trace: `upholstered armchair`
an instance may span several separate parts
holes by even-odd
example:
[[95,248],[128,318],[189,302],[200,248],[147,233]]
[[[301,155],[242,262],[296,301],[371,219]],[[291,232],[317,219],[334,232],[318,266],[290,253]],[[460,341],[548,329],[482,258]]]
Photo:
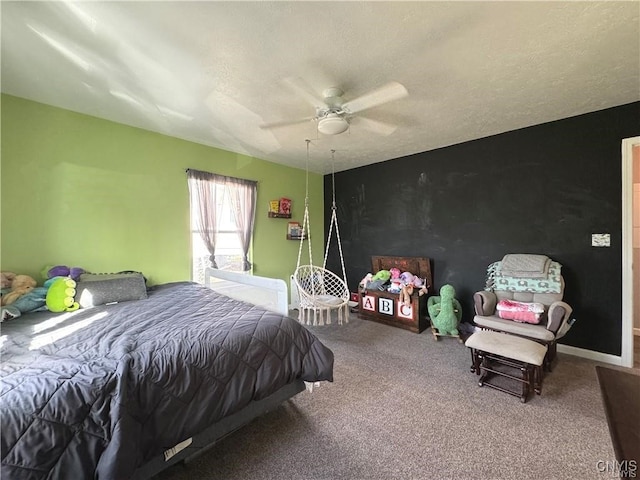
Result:
[[[545,370],[550,371],[552,363],[556,356],[556,345],[558,340],[568,332],[574,320],[570,318],[573,308],[563,301],[564,280],[560,272],[560,265],[544,256],[519,254],[505,256],[502,262],[497,262],[489,266],[487,286],[484,291],[474,293],[475,325],[483,329],[494,330],[527,338],[548,346],[548,351],[544,363]],[[540,271],[532,272],[525,270],[507,270],[502,267],[506,260],[519,260],[515,257],[539,257]],[[533,275],[532,279],[523,275]]]

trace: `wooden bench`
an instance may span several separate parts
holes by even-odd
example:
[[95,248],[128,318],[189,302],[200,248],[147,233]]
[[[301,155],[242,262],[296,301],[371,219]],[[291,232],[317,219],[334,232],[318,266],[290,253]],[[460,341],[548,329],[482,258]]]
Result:
[[[522,402],[526,402],[531,392],[531,386],[537,395],[541,394],[543,372],[542,366],[547,350],[547,346],[521,337],[492,331],[479,331],[472,334],[464,344],[470,348],[472,361],[471,372],[481,376],[479,382],[479,386],[486,385],[490,387],[515,396],[519,396]],[[503,384],[494,383],[489,380],[496,376],[515,380],[521,384],[521,390],[519,391],[509,389]],[[519,376],[514,375],[519,371]]]

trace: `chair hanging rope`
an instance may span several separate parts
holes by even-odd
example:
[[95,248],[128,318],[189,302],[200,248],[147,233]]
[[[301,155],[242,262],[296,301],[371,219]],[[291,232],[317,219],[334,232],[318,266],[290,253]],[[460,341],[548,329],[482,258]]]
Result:
[[326,264],[327,260],[332,236],[333,227],[335,223],[336,235],[344,282],[347,283],[346,272],[345,268],[338,224],[337,217],[337,209],[335,197],[335,150],[331,149],[332,159],[332,212],[329,231],[323,263],[323,268],[326,268]]
[[[303,323],[312,324],[311,313],[314,325],[322,325],[331,323],[331,312],[337,309],[339,325],[344,321],[348,322],[349,296],[341,244],[337,220],[335,196],[335,177],[332,172],[333,190],[331,220],[323,266],[319,267],[313,265],[310,233],[309,199],[308,174],[309,170],[309,150],[310,140],[306,140],[307,144],[306,189],[304,217],[296,267],[293,277],[298,291],[300,303],[299,310],[299,321]],[[332,272],[326,269],[326,264],[334,223],[335,225],[343,276],[343,280]],[[310,265],[300,265],[304,240],[308,242]],[[335,153],[332,149],[332,161]]]
[[309,212],[309,188],[308,184],[309,164],[309,148],[311,140],[306,139],[306,165],[305,188],[305,204],[301,239],[300,240],[298,256],[296,267],[297,269],[300,265],[301,257],[304,241],[306,239],[308,243],[309,257],[309,264],[313,265],[310,231],[311,230]]

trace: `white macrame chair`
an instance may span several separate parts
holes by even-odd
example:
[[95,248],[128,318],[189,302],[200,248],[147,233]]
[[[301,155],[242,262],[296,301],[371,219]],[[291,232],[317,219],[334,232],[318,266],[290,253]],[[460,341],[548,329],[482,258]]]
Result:
[[[336,212],[334,173],[332,171],[333,192],[332,215],[325,253],[323,267],[313,266],[310,230],[310,223],[308,205],[308,165],[310,140],[306,140],[307,144],[307,170],[305,208],[302,230],[296,269],[293,275],[299,298],[299,322],[311,325],[322,325],[331,323],[331,314],[333,310],[337,310],[338,324],[349,321],[349,296]],[[335,228],[340,256],[343,278],[341,278],[331,271],[326,269],[326,265],[334,224]],[[304,240],[307,240],[309,255],[309,265],[300,265]],[[336,151],[332,150],[332,160]]]

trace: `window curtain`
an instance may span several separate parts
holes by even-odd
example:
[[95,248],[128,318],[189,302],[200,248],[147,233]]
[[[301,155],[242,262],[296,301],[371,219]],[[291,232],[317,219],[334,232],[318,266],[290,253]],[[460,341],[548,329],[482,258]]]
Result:
[[248,259],[248,254],[254,227],[257,193],[257,182],[238,178],[224,176],[192,169],[188,169],[187,173],[192,209],[192,219],[209,253],[212,267],[217,268],[215,260],[215,250],[218,221],[221,215],[222,202],[216,201],[226,194],[230,201],[230,208],[233,213],[243,251],[243,271],[249,271],[252,266]]
[[215,175],[210,173],[191,169],[187,170],[188,185],[190,194],[192,227],[198,231],[210,255],[209,259],[213,268],[217,268],[217,264],[215,260],[215,250],[217,231],[217,221],[220,216],[217,205],[218,185],[215,181]]
[[248,180],[236,179],[229,179],[227,176],[227,183],[228,191],[231,204],[231,209],[233,213],[243,251],[243,271],[250,271],[252,266],[248,259],[248,253],[254,227],[257,192],[257,182]]

